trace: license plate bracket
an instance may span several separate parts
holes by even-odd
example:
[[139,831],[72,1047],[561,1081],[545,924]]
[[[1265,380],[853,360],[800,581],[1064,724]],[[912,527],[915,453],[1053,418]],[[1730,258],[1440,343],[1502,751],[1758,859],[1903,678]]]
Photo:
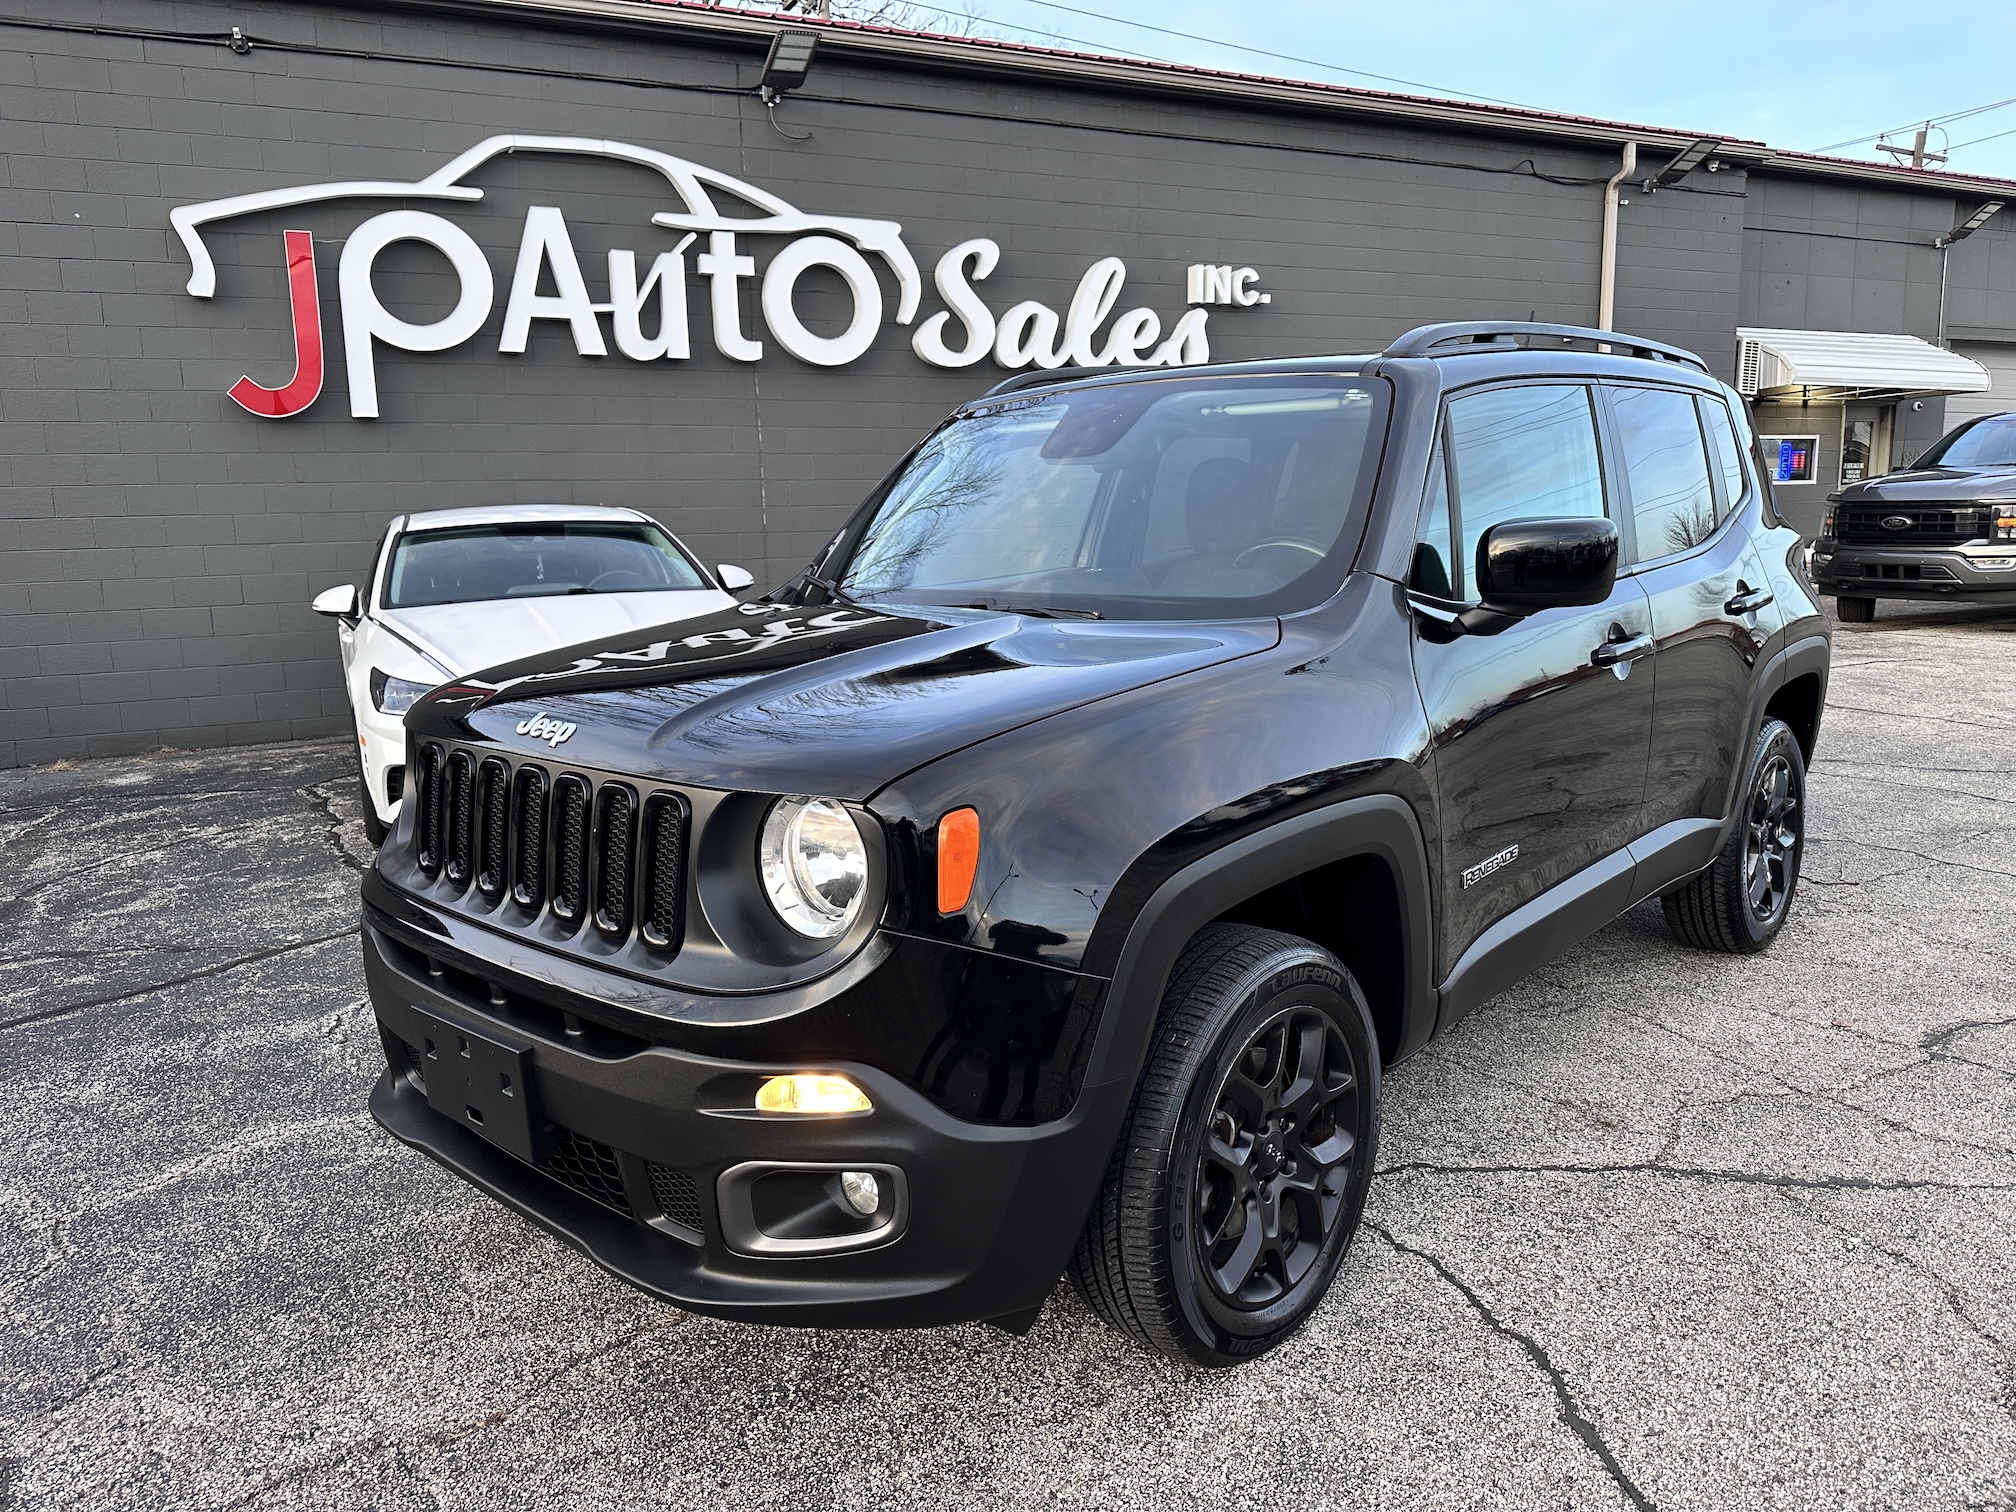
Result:
[[548,1152],[544,1121],[537,1116],[530,1077],[531,1045],[424,1012],[420,1013],[422,1074],[429,1104],[434,1110],[520,1159],[534,1163]]

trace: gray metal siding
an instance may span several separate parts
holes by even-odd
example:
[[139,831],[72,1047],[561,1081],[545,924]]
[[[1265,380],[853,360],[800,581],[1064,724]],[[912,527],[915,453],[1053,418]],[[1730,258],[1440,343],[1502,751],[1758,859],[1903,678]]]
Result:
[[[492,132],[577,134],[653,145],[750,180],[806,210],[899,219],[927,280],[920,319],[939,309],[929,271],[945,248],[979,234],[1002,243],[1002,266],[981,291],[996,312],[1025,297],[1062,309],[1088,264],[1118,254],[1130,269],[1122,305],[1181,313],[1184,266],[1197,260],[1255,265],[1273,304],[1211,314],[1214,357],[1376,350],[1406,326],[1457,317],[1593,320],[1600,196],[1611,153],[973,74],[825,59],[778,116],[804,143],[770,127],[749,89],[758,55],[691,38],[513,26],[450,14],[121,0],[18,0],[16,14],[197,33],[230,31],[389,55],[380,59],[8,28],[0,58],[0,158],[10,209],[0,237],[0,633],[1,763],[325,733],[345,725],[333,633],[305,607],[317,589],[361,577],[386,518],[412,509],[513,500],[601,501],[654,511],[710,560],[743,563],[768,582],[797,569],[892,462],[951,406],[1003,376],[991,362],[953,373],[923,366],[891,314],[872,353],[844,370],[816,370],[774,349],[749,367],[714,352],[704,282],[688,272],[693,359],[649,365],[576,356],[563,327],[538,321],[525,356],[495,350],[525,206],[560,205],[597,299],[606,247],[665,250],[677,239],[645,223],[661,198],[630,168],[544,159],[501,159],[482,170],[486,202],[441,210],[484,246],[498,285],[490,321],[474,340],[443,354],[378,353],[381,420],[349,417],[335,276],[339,242],[385,202],[313,206],[213,228],[218,297],[198,301],[166,216],[174,205],[324,179],[419,177]],[[1865,307],[1920,330],[1925,278],[1919,253],[1850,243],[1817,253],[1778,222],[1839,218],[1834,200],[1794,210],[1776,182],[1762,222],[1733,171],[1648,196],[1627,190],[1619,274],[1619,326],[1700,349],[1726,374],[1738,319],[1799,325]],[[225,396],[240,374],[278,384],[292,362],[279,231],[292,225],[315,233],[330,376],[318,404],[286,422],[252,418]],[[438,257],[408,243],[380,258],[376,283],[388,305],[414,319],[436,319],[453,294]],[[1868,196],[1841,225],[1916,230],[1948,213],[1895,193]],[[1819,284],[1786,294],[1745,279],[1746,236],[1767,255]],[[807,319],[839,309],[839,285],[804,282]],[[1800,318],[1758,315],[1796,298]],[[762,335],[746,286],[744,329]]]

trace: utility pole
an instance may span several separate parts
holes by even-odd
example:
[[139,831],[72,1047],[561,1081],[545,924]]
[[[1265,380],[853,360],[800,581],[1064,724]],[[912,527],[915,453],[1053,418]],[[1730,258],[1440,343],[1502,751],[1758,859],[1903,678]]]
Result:
[[1908,147],[1878,140],[1877,149],[1895,157],[1901,165],[1907,157],[1914,170],[1947,162],[1947,153],[1933,152],[1928,149],[1929,134],[1933,128],[1929,119],[1915,133],[1912,144]]

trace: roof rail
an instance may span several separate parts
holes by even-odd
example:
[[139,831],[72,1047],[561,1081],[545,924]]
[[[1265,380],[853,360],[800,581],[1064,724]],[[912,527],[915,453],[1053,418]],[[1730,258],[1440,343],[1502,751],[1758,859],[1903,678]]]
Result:
[[1616,332],[1584,327],[1546,323],[1510,321],[1444,322],[1417,327],[1402,336],[1381,354],[1390,358],[1451,356],[1469,352],[1513,349],[1517,344],[1515,337],[1553,338],[1565,342],[1578,341],[1604,345],[1621,354],[1648,360],[1675,362],[1708,374],[1710,368],[1699,355],[1681,348]]
[[1064,383],[1097,376],[1113,376],[1125,370],[1114,367],[1098,367],[1077,366],[1049,369],[1041,368],[1014,374],[989,389],[984,397],[990,398],[1027,388],[1056,383]]

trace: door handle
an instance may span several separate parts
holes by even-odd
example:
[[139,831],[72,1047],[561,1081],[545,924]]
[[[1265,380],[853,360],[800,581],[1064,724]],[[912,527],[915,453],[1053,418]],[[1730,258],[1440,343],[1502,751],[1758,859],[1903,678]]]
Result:
[[1591,665],[1602,667],[1613,667],[1631,662],[1652,654],[1655,648],[1653,637],[1648,632],[1625,636],[1620,629],[1613,627],[1613,637],[1590,652]]
[[1743,616],[1755,613],[1774,602],[1775,596],[1767,589],[1751,589],[1739,578],[1736,594],[1725,603],[1725,612],[1732,616]]

